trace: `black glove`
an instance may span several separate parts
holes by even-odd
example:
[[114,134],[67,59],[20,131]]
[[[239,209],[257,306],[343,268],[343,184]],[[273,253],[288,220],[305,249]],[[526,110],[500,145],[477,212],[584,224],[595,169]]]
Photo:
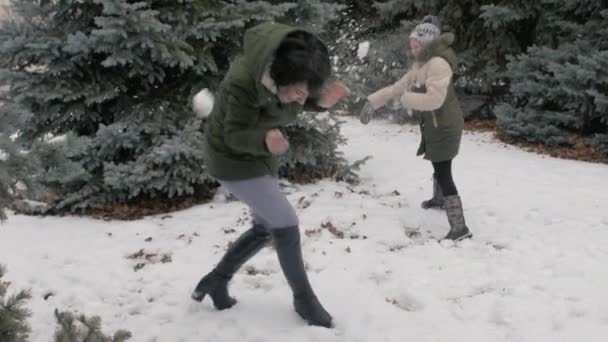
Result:
[[390,99],[387,104],[387,107],[394,111],[395,111],[399,110],[403,108],[401,102],[401,100],[397,97],[393,97],[395,98]]
[[375,111],[369,101],[366,101],[366,102],[360,113],[359,117],[362,124],[366,125],[370,122],[373,115]]

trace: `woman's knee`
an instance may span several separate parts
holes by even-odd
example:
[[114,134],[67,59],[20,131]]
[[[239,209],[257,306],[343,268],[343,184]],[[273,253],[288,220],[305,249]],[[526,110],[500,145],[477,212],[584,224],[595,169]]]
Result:
[[293,207],[289,206],[289,208],[284,208],[281,210],[277,210],[270,215],[271,216],[265,218],[269,225],[268,229],[278,229],[283,228],[294,227],[299,226],[299,219],[295,210]]

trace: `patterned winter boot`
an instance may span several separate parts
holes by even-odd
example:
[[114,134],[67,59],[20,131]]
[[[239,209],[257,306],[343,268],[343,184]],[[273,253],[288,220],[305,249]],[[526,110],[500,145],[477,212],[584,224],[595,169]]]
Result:
[[444,197],[446,211],[449,223],[451,228],[448,234],[444,238],[444,240],[448,240],[459,241],[473,236],[469,229],[466,225],[463,213],[463,209],[461,199],[459,195],[453,195]]
[[423,209],[445,209],[444,198],[440,187],[435,175],[433,175],[433,195],[431,199],[423,201],[421,205]]

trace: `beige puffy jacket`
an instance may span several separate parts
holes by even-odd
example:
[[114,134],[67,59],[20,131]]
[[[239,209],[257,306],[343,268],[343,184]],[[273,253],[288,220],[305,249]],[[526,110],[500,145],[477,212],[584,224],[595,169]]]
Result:
[[[445,59],[440,57],[434,57],[424,64],[414,63],[410,70],[398,81],[391,85],[381,89],[368,96],[368,100],[374,109],[378,109],[394,98],[399,98],[401,104],[404,108],[419,111],[433,111],[439,109],[445,102],[449,87],[453,74],[451,67]],[[426,85],[426,93],[417,93],[411,91],[416,84]]]

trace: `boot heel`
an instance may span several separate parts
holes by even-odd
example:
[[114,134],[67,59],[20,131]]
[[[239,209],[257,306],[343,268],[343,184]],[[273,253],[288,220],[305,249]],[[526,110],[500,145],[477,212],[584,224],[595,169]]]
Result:
[[470,239],[474,236],[473,235],[468,229],[463,234],[459,236],[454,239],[455,242],[461,241],[466,239]]
[[212,273],[211,274],[203,278],[199,283],[191,295],[191,298],[196,301],[200,302],[208,295],[211,299],[215,308],[218,310],[223,310],[228,309],[235,305],[237,300],[229,296],[227,289],[227,284],[228,280]]
[[197,285],[191,295],[192,299],[198,302],[202,302],[207,295],[211,298],[216,309],[221,310],[228,309],[236,304],[236,300],[229,295],[227,287],[232,277],[245,262],[262,249],[271,236],[269,232],[261,226],[256,225],[242,234],[227,251],[214,270],[209,273],[202,278]]
[[450,230],[444,239],[447,240],[460,241],[469,238],[473,235],[470,230],[466,225],[462,206],[462,202],[459,195],[454,195],[452,196],[448,196],[444,198],[445,202],[448,221],[450,225]]

